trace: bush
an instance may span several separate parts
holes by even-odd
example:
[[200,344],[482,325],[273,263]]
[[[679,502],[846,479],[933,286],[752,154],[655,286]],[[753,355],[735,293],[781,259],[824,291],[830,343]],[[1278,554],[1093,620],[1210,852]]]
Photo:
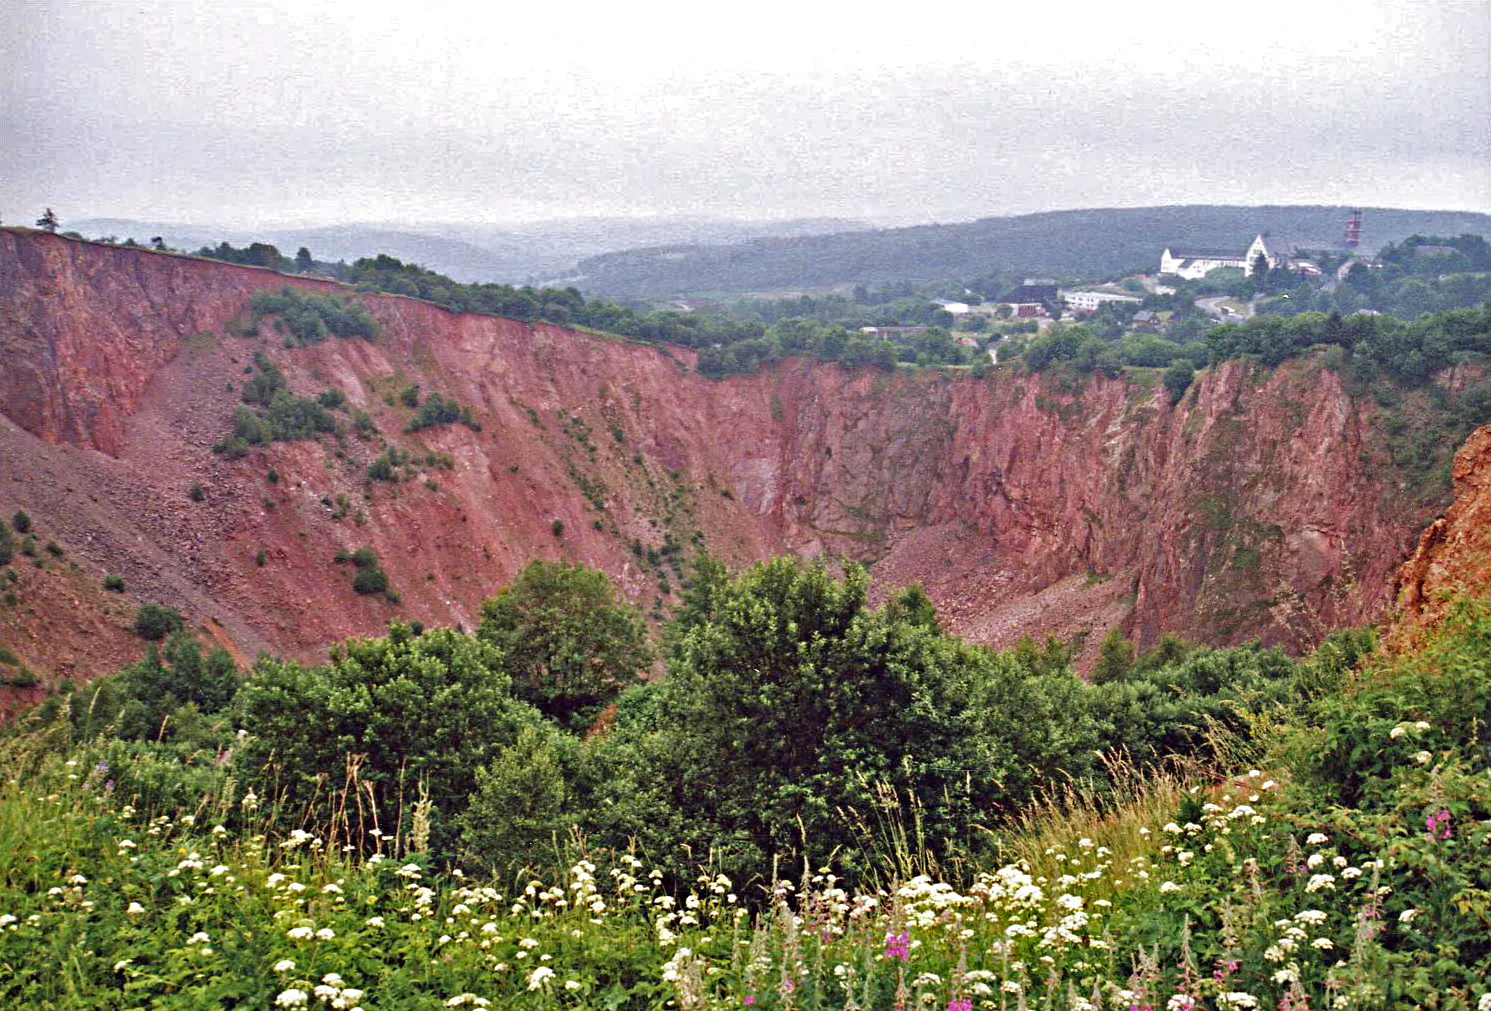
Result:
[[184,622],[182,615],[175,610],[152,602],[147,602],[138,609],[133,626],[134,631],[142,638],[151,641],[160,641],[173,633],[183,630]]
[[213,445],[212,450],[235,460],[247,454],[249,447],[266,445],[273,441],[291,441],[311,438],[338,430],[336,420],[316,399],[297,397],[290,393],[280,370],[261,353],[256,351],[249,381],[245,383],[242,398],[246,405],[235,409],[233,433]]
[[459,819],[462,858],[506,876],[517,869],[557,862],[556,841],[564,839],[573,820],[569,805],[577,742],[551,727],[523,726],[512,744],[502,749],[487,765],[477,768],[473,794]]
[[335,561],[339,563],[351,561],[355,568],[352,583],[354,591],[363,595],[382,593],[389,597],[390,602],[397,602],[396,596],[389,588],[387,576],[379,565],[376,553],[372,547],[364,546],[349,554],[342,552],[336,556]]
[[[204,491],[199,483],[194,483],[189,492],[189,497],[192,502],[202,502],[205,497]],[[217,451],[215,445],[213,451]]]
[[524,567],[509,585],[483,603],[478,636],[501,649],[516,694],[564,726],[582,728],[626,686],[636,683],[651,659],[644,625],[636,610],[619,598],[604,572],[559,562],[536,560]]
[[13,516],[11,522],[16,532],[24,535],[31,531],[32,524],[31,519],[27,513],[23,510],[17,510]]
[[111,592],[122,593],[125,589],[125,582],[122,576],[115,574],[110,574],[105,576],[103,583],[104,589]]
[[388,448],[369,464],[367,471],[368,477],[372,480],[391,482],[397,482],[398,478],[396,468],[404,462],[396,449]]
[[[427,630],[416,636],[408,625],[393,622],[385,638],[352,639],[333,647],[328,664],[306,668],[292,661],[262,658],[242,686],[238,704],[243,727],[249,734],[238,759],[242,768],[268,771],[284,792],[282,822],[298,827],[306,817],[325,825],[353,821],[351,839],[361,845],[372,840],[366,833],[377,826],[390,834],[402,821],[406,827],[421,790],[428,791],[431,851],[451,856],[457,833],[454,820],[477,784],[477,770],[518,739],[521,728],[539,723],[539,714],[513,698],[498,649],[476,638],[447,629]],[[356,802],[341,795],[341,784],[348,782],[349,755],[355,755],[356,786],[363,791]],[[331,813],[343,810],[340,822]]]
[[695,621],[674,644],[668,677],[621,709],[610,734],[595,747],[597,798],[590,805],[596,837],[619,843],[634,835],[653,852],[708,851],[731,876],[768,876],[775,857],[785,866],[820,865],[831,858],[852,874],[868,874],[893,842],[874,828],[916,820],[922,841],[939,859],[974,848],[972,824],[1024,801],[1048,777],[1089,772],[1098,740],[1077,680],[1068,673],[1033,675],[1012,657],[996,657],[942,633],[914,596],[889,613],[867,608],[868,577],[855,567],[839,582],[820,565],[778,558],[707,592]]
[[1163,380],[1165,387],[1169,394],[1171,405],[1178,404],[1194,380],[1195,370],[1190,360],[1184,358],[1180,358],[1171,363],[1164,371]]
[[[481,427],[473,418],[469,408],[463,406],[453,397],[447,398],[436,392],[431,392],[404,430],[409,433],[440,424],[461,423],[475,431],[480,431]],[[412,389],[417,393],[417,387],[409,387],[405,392]],[[408,405],[408,398],[403,401]]]
[[267,315],[277,315],[288,333],[287,344],[304,346],[324,340],[328,334],[344,337],[360,337],[367,340],[375,339],[378,332],[377,322],[360,303],[351,300],[305,292],[286,286],[279,292],[260,291],[253,296],[250,305],[254,324]]
[[377,566],[370,567],[359,567],[353,576],[352,587],[357,594],[370,595],[385,592],[388,588],[388,582],[386,574]]

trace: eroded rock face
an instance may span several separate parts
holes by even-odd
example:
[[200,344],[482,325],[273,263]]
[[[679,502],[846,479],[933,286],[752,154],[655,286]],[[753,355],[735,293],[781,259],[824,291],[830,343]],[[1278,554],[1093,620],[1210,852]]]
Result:
[[[1204,372],[1178,408],[1170,405],[1154,374],[1064,388],[1058,380],[997,370],[985,380],[928,372],[847,372],[834,365],[794,359],[755,375],[714,382],[693,373],[693,354],[490,317],[453,314],[420,302],[240,267],[4,229],[0,391],[0,509],[27,508],[92,569],[123,574],[132,595],[177,606],[251,655],[261,648],[311,658],[347,634],[376,634],[392,616],[473,627],[480,603],[531,557],[564,557],[606,569],[632,599],[650,608],[680,586],[671,564],[701,545],[738,564],[785,552],[842,555],[870,564],[877,591],[921,581],[954,631],[985,642],[1088,631],[1088,649],[1114,624],[1146,644],[1167,631],[1224,643],[1254,636],[1300,648],[1331,627],[1374,619],[1391,599],[1392,574],[1434,509],[1405,506],[1370,435],[1370,405],[1355,401],[1319,361],[1295,361],[1273,372],[1236,363]],[[335,387],[376,420],[380,437],[276,444],[235,462],[209,451],[227,430],[254,349],[275,359],[299,395]],[[259,337],[230,336],[224,326],[243,317],[253,291],[289,285],[359,297],[382,325],[377,342],[335,339],[289,350],[266,322]],[[482,431],[456,425],[403,434],[410,414],[392,395],[411,382],[471,406]],[[403,602],[355,596],[334,552],[373,545]],[[26,618],[23,606],[14,618],[36,668],[69,633],[63,618]],[[366,479],[383,438],[422,459],[397,486]],[[203,503],[186,498],[193,483],[204,487]]]
[[1456,455],[1453,464],[1454,500],[1444,514],[1432,522],[1422,533],[1412,555],[1397,572],[1395,588],[1396,609],[1386,639],[1402,648],[1410,645],[1421,628],[1432,625],[1442,618],[1452,594],[1468,592],[1484,599],[1491,590],[1491,426],[1483,426],[1474,431]]

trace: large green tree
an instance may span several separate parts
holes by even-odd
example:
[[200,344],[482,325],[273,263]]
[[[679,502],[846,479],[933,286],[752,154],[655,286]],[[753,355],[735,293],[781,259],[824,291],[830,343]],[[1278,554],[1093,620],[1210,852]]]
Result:
[[478,637],[500,649],[516,694],[568,728],[581,729],[626,686],[636,683],[651,660],[645,626],[636,610],[619,597],[608,577],[601,571],[559,562],[533,560],[519,572],[513,582],[483,603]]

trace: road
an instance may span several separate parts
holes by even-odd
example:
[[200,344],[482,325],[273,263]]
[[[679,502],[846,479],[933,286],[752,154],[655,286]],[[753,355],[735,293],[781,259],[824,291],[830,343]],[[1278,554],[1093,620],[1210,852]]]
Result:
[[1253,317],[1255,310],[1256,296],[1246,304],[1245,312],[1241,314],[1220,303],[1230,300],[1230,296],[1211,296],[1196,299],[1196,306],[1215,318],[1225,321],[1237,322]]

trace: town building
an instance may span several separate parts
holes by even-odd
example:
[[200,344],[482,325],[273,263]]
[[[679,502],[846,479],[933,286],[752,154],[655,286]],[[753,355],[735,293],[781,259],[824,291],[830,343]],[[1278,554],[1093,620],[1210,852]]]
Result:
[[1271,270],[1283,263],[1291,249],[1283,243],[1267,240],[1259,233],[1243,253],[1220,251],[1177,250],[1167,246],[1162,253],[1159,273],[1175,275],[1185,279],[1201,279],[1212,270],[1222,268],[1242,269],[1244,276],[1250,276],[1260,254]]
[[893,337],[906,337],[922,335],[928,331],[928,327],[924,326],[866,326],[860,328],[860,333],[888,338]]
[[1021,319],[1037,317],[1048,311],[1047,307],[1059,307],[1060,298],[1056,284],[1024,284],[1000,296],[996,301],[996,305],[1009,307],[1013,316]]
[[1073,312],[1094,312],[1105,303],[1141,303],[1142,299],[1132,295],[1101,291],[1059,291],[1058,296]]

